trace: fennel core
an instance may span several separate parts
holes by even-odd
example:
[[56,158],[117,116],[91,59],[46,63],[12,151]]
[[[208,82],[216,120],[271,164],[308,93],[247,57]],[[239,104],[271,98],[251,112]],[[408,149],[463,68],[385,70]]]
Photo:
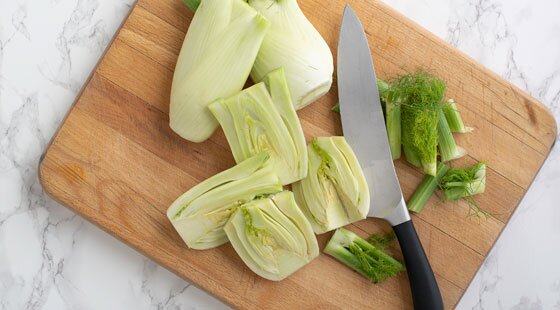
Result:
[[319,255],[318,245],[315,236],[309,223],[299,209],[293,197],[293,192],[284,191],[265,198],[254,200],[240,207],[231,217],[224,229],[233,247],[248,267],[257,274],[269,280],[278,281],[283,279],[305,265]]
[[366,218],[370,199],[365,178],[355,155],[343,137],[320,137],[314,139],[308,146],[309,168],[307,177],[291,185],[297,202],[310,222],[316,234],[321,234],[345,225]]

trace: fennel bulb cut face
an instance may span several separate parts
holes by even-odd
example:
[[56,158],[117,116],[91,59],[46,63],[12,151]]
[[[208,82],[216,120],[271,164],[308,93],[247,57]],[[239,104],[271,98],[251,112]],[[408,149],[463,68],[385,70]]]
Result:
[[249,0],[248,3],[270,21],[271,25],[257,56],[251,75],[255,83],[262,81],[265,75],[275,69],[283,67],[285,71],[293,102],[296,109],[300,109],[315,101],[329,91],[332,83],[334,66],[331,50],[323,38],[305,16],[298,5],[297,0]]
[[284,191],[265,198],[254,200],[239,207],[226,224],[224,229],[233,247],[248,267],[255,273],[264,278],[275,281],[282,280],[318,256],[319,252],[317,241],[309,223],[298,207],[291,192]]
[[186,139],[195,142],[202,142],[208,138],[219,125],[206,106],[218,98],[232,96],[243,88],[269,25],[267,20],[242,0],[203,0],[196,11],[187,33],[175,68],[170,99],[170,126],[177,134]]
[[285,185],[300,180],[307,175],[307,151],[303,132],[297,115],[292,105],[283,70],[279,69],[272,72],[265,77],[266,85],[262,82],[242,91],[235,95],[226,99],[220,99],[210,105],[209,108],[221,125],[224,131],[236,162],[240,162],[258,153],[265,152],[270,154],[270,162],[279,178],[281,183]]
[[195,249],[207,249],[215,247],[227,242],[227,238],[223,228],[230,217],[240,205],[250,201],[261,195],[279,192],[283,189],[272,167],[269,163],[269,154],[261,153],[244,161],[239,164],[212,177],[198,184],[182,195],[174,201],[167,211],[167,216],[188,247]]
[[298,204],[311,223],[315,233],[320,234],[343,226],[356,221],[366,218],[370,205],[370,195],[364,175],[354,153],[343,137],[320,137],[314,139],[308,147],[309,166],[308,177],[292,185],[295,197]]

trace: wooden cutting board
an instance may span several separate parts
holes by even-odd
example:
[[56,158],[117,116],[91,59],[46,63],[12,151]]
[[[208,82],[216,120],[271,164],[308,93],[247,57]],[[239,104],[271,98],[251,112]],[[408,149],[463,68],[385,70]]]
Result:
[[[271,282],[258,277],[245,267],[229,244],[207,251],[188,250],[165,216],[166,209],[175,198],[199,182],[233,165],[233,159],[223,133],[219,130],[206,142],[197,145],[181,139],[168,128],[168,103],[174,65],[192,15],[179,0],[139,0],[51,143],[40,164],[40,175],[44,188],[53,198],[177,274],[235,307],[244,308],[360,308],[399,309],[412,307],[407,275],[403,274],[382,284],[374,285],[328,256],[322,255],[307,266],[282,282]],[[467,149],[469,155],[453,164],[460,167],[485,159],[489,166],[487,192],[477,198],[479,205],[495,215],[489,219],[467,218],[468,207],[465,203],[441,204],[434,198],[431,205],[413,219],[437,278],[447,308],[456,304],[542,165],[556,137],[556,122],[543,105],[382,3],[371,0],[349,0],[364,23],[370,43],[378,76],[385,79],[418,68],[427,69],[448,81],[448,96],[457,101],[467,124],[476,130],[470,135],[456,135],[458,144]],[[339,115],[329,110],[337,99],[336,82],[328,95],[299,113],[307,139],[317,136],[341,134]],[[301,7],[335,52],[344,0],[299,0]],[[423,176],[403,161],[397,161],[396,165],[405,196],[409,196]],[[390,230],[383,221],[367,219],[349,227],[361,235]],[[318,236],[323,247],[331,234]]]

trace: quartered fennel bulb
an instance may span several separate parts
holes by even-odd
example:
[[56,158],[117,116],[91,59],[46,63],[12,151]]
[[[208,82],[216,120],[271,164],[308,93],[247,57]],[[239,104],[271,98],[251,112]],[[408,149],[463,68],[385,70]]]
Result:
[[231,96],[240,91],[243,87],[248,77],[265,34],[269,26],[269,22],[261,15],[242,0],[203,0],[198,7],[186,35],[175,69],[170,99],[170,127],[183,138],[195,142],[201,142],[207,139],[217,127],[218,123],[207,108],[209,104],[218,98]]
[[317,241],[308,221],[299,209],[291,192],[284,191],[265,198],[254,200],[245,204],[238,208],[225,225],[224,229],[233,247],[248,267],[255,273],[264,278],[275,281],[282,280],[318,256],[319,252]]
[[303,132],[297,115],[291,103],[290,96],[282,68],[272,72],[265,77],[265,82],[259,83],[236,94],[226,99],[220,99],[208,106],[221,125],[224,131],[236,162],[240,162],[260,152],[266,152],[270,154],[270,162],[274,167],[281,183],[286,185],[302,179],[307,175],[307,151]]
[[292,188],[297,202],[311,223],[315,233],[320,234],[365,218],[369,210],[370,204],[369,190],[363,173],[354,153],[343,137],[322,137],[314,139],[308,147],[309,166],[308,176],[299,182],[293,184]]
[[216,175],[211,177],[195,186],[175,200],[167,211],[167,216],[181,237],[190,248],[197,249],[207,249],[215,247],[227,242],[227,238],[223,228],[230,217],[241,205],[262,195],[279,192],[283,189],[272,167],[269,163],[269,154],[261,153],[244,161],[237,165]]
[[255,83],[262,81],[266,74],[277,68],[284,67],[293,102],[296,109],[300,109],[310,104],[328,92],[331,87],[334,67],[332,54],[328,45],[319,33],[304,15],[296,0],[248,0],[249,5],[253,7],[269,20],[271,24],[269,31],[265,37],[254,64],[251,76]]

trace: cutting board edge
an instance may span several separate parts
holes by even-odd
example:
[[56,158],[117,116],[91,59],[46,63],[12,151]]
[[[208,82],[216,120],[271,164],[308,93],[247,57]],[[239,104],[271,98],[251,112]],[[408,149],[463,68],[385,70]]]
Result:
[[[41,156],[38,165],[38,177],[41,185],[46,194],[55,201],[67,208],[75,212],[83,218],[145,256],[159,263],[158,264],[194,285],[208,292],[212,292],[211,288],[204,285],[199,285],[187,277],[173,269],[168,265],[164,264],[155,256],[148,254],[139,247],[134,245],[123,237],[119,236],[99,223],[100,221],[89,215],[80,208],[75,207],[70,203],[65,202],[57,196],[48,179],[48,172],[45,171],[44,163],[54,142],[56,141],[69,116],[82,96],[106,55],[119,35],[124,25],[138,4],[138,0],[133,3],[127,16],[123,20],[118,29],[107,46],[84,84],[80,90],[78,95],[47,145],[47,147]],[[490,77],[509,87],[524,98],[532,103],[538,105],[534,108],[544,109],[545,113],[542,115],[551,119],[554,124],[554,128],[549,140],[546,144],[550,146],[546,155],[543,159],[543,162],[531,180],[529,187],[531,186],[550,154],[556,143],[556,138],[558,134],[558,123],[549,108],[541,102],[516,85],[504,79],[466,54],[404,15],[381,1],[377,1],[385,10],[390,10],[401,18],[403,22],[420,32],[427,37],[446,48],[451,50],[471,65],[478,68]],[[255,305],[251,303],[232,303],[232,301],[241,301],[238,299],[227,300],[220,295],[211,294],[215,297],[227,304],[232,306]],[[502,229],[493,243],[490,252],[502,234],[504,230]],[[512,214],[516,211],[519,206],[519,202],[514,208]],[[521,202],[527,193],[526,190],[520,200]],[[480,264],[475,275],[483,267]],[[506,227],[510,220],[511,216],[506,222]],[[466,290],[462,292],[461,297],[465,294]]]
[[484,73],[503,84],[509,86],[509,88],[515,91],[533,104],[536,103],[538,108],[543,110],[549,119],[551,119],[554,124],[554,129],[552,133],[550,141],[547,141],[547,144],[551,144],[549,151],[546,155],[545,160],[550,155],[550,151],[554,146],[558,132],[558,123],[548,106],[543,103],[523,89],[509,81],[508,81],[464,52],[443,39],[439,37],[413,20],[387,4],[380,0],[373,0],[386,10],[390,10],[402,20],[402,22],[422,33],[425,37],[435,41],[438,44],[444,46],[447,50],[451,50],[473,66],[478,68]]
[[[171,272],[192,285],[203,290],[224,303],[238,308],[244,306],[251,305],[256,306],[251,303],[232,303],[232,301],[240,301],[240,299],[233,299],[229,300],[223,297],[219,294],[215,294],[210,286],[204,285],[208,282],[200,281],[202,285],[174,269],[162,261],[156,256],[142,250],[142,248],[134,245],[126,239],[126,236],[121,236],[103,226],[98,220],[88,214],[80,208],[73,207],[70,203],[65,202],[54,194],[47,179],[49,178],[44,175],[44,168],[43,163],[48,153],[47,151],[41,158],[39,163],[38,176],[41,185],[45,193],[52,199],[66,208],[76,213],[87,221],[118,240],[127,246],[156,262],[160,266]],[[476,270],[467,287],[461,294],[454,307],[461,300],[472,283],[472,281],[484,264],[481,264]],[[500,238],[511,219],[511,215],[496,238],[486,255],[488,255]],[[543,164],[537,171],[531,182],[531,185],[542,168],[556,143],[553,142],[546,156],[543,160]],[[520,203],[515,206],[512,212],[512,216],[516,212],[528,191],[526,191],[520,199]],[[244,302],[247,300],[243,299]]]
[[[105,48],[102,53],[92,70],[89,74],[86,80],[78,92],[78,94],[73,102],[55,131],[55,132],[47,144],[45,151],[41,155],[39,161],[39,167],[41,166],[44,159],[48,154],[49,149],[53,143],[57,138],[61,130],[64,126],[69,116],[73,111],[76,105],[80,100],[83,93],[89,85],[93,77],[96,73],[100,65],[104,60],[106,55],[119,35],[124,25],[127,21],[130,16],[133,12],[137,5],[139,0],[134,0],[130,10],[120,24],[119,23],[118,29]],[[39,174],[39,180],[41,177]]]
[[[256,304],[250,303],[246,299],[242,299],[243,303],[233,303],[230,301],[241,301],[238,299],[233,299],[229,300],[221,297],[223,295],[215,294],[213,293],[211,287],[206,287],[206,285],[201,285],[191,278],[184,275],[177,270],[173,269],[170,265],[166,264],[157,257],[146,252],[141,248],[134,245],[126,239],[126,235],[122,237],[101,224],[95,217],[91,216],[81,209],[73,207],[52,193],[51,189],[43,174],[43,165],[42,165],[44,157],[42,155],[39,165],[38,175],[40,183],[45,193],[52,199],[59,204],[78,215],[85,220],[125,245],[155,262],[160,266],[192,285],[208,293],[225,304],[238,308],[249,305],[257,306]],[[206,284],[208,282],[200,281],[200,283]]]

